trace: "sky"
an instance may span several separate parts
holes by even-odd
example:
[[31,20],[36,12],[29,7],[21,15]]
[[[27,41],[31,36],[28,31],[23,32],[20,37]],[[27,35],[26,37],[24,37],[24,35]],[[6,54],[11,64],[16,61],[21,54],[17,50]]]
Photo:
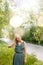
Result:
[[[26,18],[28,17],[28,13],[27,12],[29,11],[30,12],[32,9],[35,13],[38,13],[38,10],[39,10],[38,0],[9,0],[9,3],[10,3],[10,7],[12,9],[12,11],[19,15],[14,16],[11,18],[10,23],[12,26],[15,27],[15,28],[19,26],[25,21]],[[15,4],[16,3],[16,5],[17,7],[16,8],[14,7]],[[16,2],[14,3],[14,2]],[[24,12],[23,11],[24,11]],[[25,11],[26,11],[26,12]],[[24,13],[25,12],[25,13]]]
[[32,8],[33,8],[37,9],[38,7],[38,1],[36,0],[15,0],[15,2],[16,2],[18,7],[21,9],[28,10]]

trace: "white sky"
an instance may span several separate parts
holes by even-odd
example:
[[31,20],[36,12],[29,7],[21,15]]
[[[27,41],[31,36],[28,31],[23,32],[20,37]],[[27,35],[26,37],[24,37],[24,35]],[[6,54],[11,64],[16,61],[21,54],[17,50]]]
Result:
[[[32,10],[36,13],[37,13],[39,9],[37,8],[39,8],[38,4],[38,0],[15,0],[10,0],[10,5],[13,5],[9,7],[11,8],[13,12],[17,13],[19,15],[14,16],[10,21],[10,23],[13,27],[17,27],[21,25],[24,21],[25,17],[26,19],[27,13],[20,12],[24,10],[25,11],[31,11]],[[14,8],[14,1],[15,1],[15,2],[17,6],[17,8]]]
[[14,1],[18,4],[17,5],[20,9],[29,10],[31,8],[36,8],[37,10],[38,6],[38,1],[36,0],[16,0]]

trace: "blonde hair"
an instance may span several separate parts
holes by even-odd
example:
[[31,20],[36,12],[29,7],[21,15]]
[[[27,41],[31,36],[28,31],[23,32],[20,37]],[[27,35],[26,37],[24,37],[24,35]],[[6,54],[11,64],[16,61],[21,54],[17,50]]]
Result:
[[22,37],[18,34],[15,34],[15,40],[17,43],[17,38],[21,38]]

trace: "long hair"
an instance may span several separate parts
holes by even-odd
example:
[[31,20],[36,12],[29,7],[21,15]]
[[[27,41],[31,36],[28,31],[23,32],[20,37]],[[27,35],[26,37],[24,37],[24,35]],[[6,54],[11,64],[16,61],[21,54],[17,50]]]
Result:
[[18,34],[15,34],[15,42],[18,43],[17,38],[17,37],[21,38],[22,37]]

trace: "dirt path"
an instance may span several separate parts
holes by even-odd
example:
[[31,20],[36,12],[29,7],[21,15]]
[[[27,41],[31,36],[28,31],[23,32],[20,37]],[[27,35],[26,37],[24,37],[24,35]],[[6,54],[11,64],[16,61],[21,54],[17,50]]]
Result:
[[27,47],[27,53],[30,54],[32,53],[35,54],[38,59],[43,61],[43,46],[37,45],[35,45],[28,43],[26,49]]

